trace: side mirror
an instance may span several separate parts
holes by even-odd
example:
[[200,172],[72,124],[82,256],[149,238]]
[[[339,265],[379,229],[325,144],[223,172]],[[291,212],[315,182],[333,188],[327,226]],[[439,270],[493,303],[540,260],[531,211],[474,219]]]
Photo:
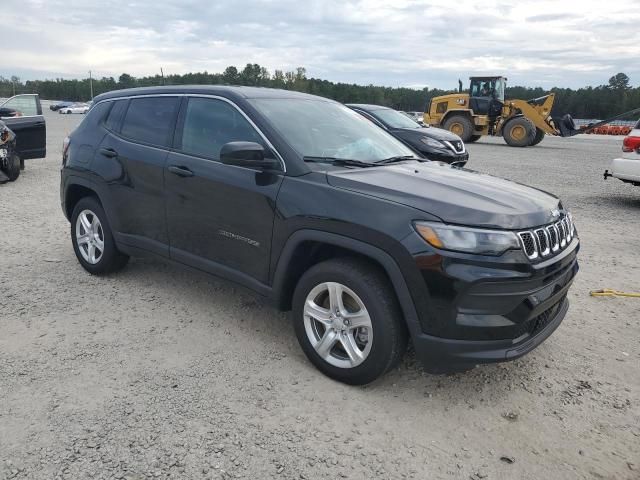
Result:
[[263,146],[257,143],[253,142],[236,141],[227,143],[223,145],[220,151],[220,159],[223,164],[232,165],[263,170],[273,169],[279,167],[279,162],[274,158],[265,158],[265,150]]

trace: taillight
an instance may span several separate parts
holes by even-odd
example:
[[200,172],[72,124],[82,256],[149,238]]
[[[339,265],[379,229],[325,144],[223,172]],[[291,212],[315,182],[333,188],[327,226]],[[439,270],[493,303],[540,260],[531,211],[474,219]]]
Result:
[[640,149],[640,137],[634,136],[628,136],[623,140],[623,144],[622,151],[625,152],[631,152],[636,151]]
[[69,146],[70,144],[70,139],[67,135],[63,141],[62,155],[63,165],[65,165],[67,160]]

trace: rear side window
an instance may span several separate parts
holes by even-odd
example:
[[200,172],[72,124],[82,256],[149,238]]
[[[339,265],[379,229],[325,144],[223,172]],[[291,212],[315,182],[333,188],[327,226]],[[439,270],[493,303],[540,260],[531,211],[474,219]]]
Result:
[[112,105],[111,109],[108,116],[105,121],[105,127],[110,130],[117,132],[119,128],[120,124],[128,103],[128,100],[121,100],[113,102],[105,102],[106,105]]
[[87,114],[79,127],[80,128],[96,127],[105,120],[111,108],[112,103],[108,102],[101,102],[92,107]]
[[190,98],[185,113],[182,132],[181,145],[181,150],[186,153],[212,159],[219,160],[221,147],[228,142],[239,141],[255,142],[264,145],[263,139],[240,112],[236,108],[221,100],[201,98]]
[[171,143],[174,122],[179,102],[179,97],[151,97],[147,98],[139,98],[131,100],[122,125],[121,135],[137,142],[166,147]]

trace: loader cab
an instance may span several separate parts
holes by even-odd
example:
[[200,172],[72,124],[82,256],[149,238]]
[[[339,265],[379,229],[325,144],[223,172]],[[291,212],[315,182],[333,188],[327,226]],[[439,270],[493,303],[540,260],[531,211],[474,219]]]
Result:
[[470,77],[470,84],[469,99],[471,108],[475,114],[482,115],[496,116],[500,113],[505,97],[506,77]]

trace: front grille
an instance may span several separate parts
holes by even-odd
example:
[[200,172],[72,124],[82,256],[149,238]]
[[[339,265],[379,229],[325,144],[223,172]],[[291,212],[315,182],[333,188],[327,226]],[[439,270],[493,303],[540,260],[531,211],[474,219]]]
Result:
[[557,303],[540,314],[529,322],[529,332],[531,335],[535,335],[546,327],[556,316],[561,307],[565,300],[566,296],[562,296],[562,297]]
[[444,141],[444,143],[448,145],[456,154],[461,154],[465,152],[465,149],[464,145],[462,141]]
[[536,243],[533,234],[530,232],[521,232],[519,234],[525,253],[527,257],[532,259],[537,257],[537,252]]
[[515,327],[512,333],[512,338],[518,339],[523,335],[528,334],[529,336],[533,336],[543,330],[556,316],[567,296],[563,295],[561,299],[552,306],[535,317]]
[[547,258],[557,253],[568,246],[575,235],[575,229],[570,212],[561,218],[558,222],[529,231],[517,232],[526,256],[531,260]]

